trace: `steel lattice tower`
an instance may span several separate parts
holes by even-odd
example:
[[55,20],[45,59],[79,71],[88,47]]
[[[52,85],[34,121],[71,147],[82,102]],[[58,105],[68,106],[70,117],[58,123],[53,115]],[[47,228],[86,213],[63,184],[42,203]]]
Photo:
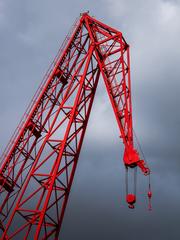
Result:
[[[149,174],[149,170],[144,161],[140,159],[138,151],[134,148],[133,138],[131,92],[130,71],[129,46],[123,37],[121,32],[112,28],[84,13],[76,22],[62,46],[39,88],[2,156],[2,164],[0,170],[0,226],[3,239],[39,239],[58,239],[67,203],[87,125],[100,75],[102,75],[114,112],[124,146],[124,163],[126,168],[139,166],[144,174]],[[132,206],[135,201],[131,193],[127,202]]]

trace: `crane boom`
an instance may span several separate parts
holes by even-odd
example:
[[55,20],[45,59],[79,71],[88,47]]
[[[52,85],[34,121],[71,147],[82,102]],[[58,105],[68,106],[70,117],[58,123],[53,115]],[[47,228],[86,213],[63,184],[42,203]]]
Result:
[[[145,175],[149,175],[150,171],[144,160],[140,159],[140,155],[134,146],[132,116],[130,65],[129,46],[125,40],[121,32],[91,17],[88,13],[84,13],[76,22],[65,43],[55,59],[51,68],[36,95],[25,117],[13,139],[8,146],[2,160],[2,164],[0,170],[0,195],[1,199],[0,212],[0,227],[2,231],[2,239],[15,239],[18,237],[25,239],[29,238],[34,239],[47,239],[52,238],[57,239],[59,235],[77,164],[90,114],[100,75],[102,75],[108,95],[114,111],[119,130],[119,134],[123,141],[124,147],[124,165],[128,168],[134,168],[139,167]],[[127,200],[131,207],[135,202],[134,196],[129,194]]]

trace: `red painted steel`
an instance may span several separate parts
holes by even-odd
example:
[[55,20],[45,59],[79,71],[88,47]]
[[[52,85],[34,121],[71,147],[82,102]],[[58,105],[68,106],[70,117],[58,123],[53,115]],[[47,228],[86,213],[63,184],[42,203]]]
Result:
[[[133,137],[130,70],[129,46],[120,32],[91,17],[85,12],[76,22],[73,28],[50,68],[20,124],[3,155],[2,164],[0,171],[0,192],[1,196],[0,215],[1,216],[0,227],[2,231],[2,239],[50,239],[58,239],[70,191],[86,129],[100,75],[102,74],[105,84],[115,115],[123,143],[125,147],[124,156],[124,163],[126,167],[134,168],[138,166],[145,175],[149,174],[149,170],[144,161],[140,159],[138,151],[134,148]],[[133,207],[136,199],[135,195],[129,194],[127,198],[128,203]]]

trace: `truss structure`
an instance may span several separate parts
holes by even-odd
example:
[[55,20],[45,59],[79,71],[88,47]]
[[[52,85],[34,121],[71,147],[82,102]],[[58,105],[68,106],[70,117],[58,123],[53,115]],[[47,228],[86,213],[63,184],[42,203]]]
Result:
[[100,75],[102,75],[114,112],[124,146],[124,163],[127,168],[139,166],[144,174],[149,174],[149,170],[144,161],[140,159],[139,154],[134,147],[133,140],[132,113],[130,70],[129,47],[120,31],[112,28],[84,13],[76,22],[46,75],[44,80],[40,86],[13,137],[9,143],[3,155],[0,171],[0,215],[1,219],[0,224],[2,239],[26,239],[58,239],[75,172],[96,90]]

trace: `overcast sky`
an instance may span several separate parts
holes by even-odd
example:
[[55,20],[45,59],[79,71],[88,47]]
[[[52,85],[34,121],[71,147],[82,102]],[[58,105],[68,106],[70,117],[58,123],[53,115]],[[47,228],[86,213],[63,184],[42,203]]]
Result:
[[82,12],[89,10],[91,15],[111,26],[121,30],[131,47],[131,64],[133,115],[134,128],[140,141],[147,160],[152,170],[153,212],[147,212],[147,179],[138,172],[138,200],[136,209],[132,211],[127,206],[124,199],[125,193],[124,170],[122,160],[123,146],[119,139],[118,128],[102,81],[100,81],[76,173],[64,221],[60,240],[67,240],[76,239],[81,240],[100,239],[127,240],[132,239],[145,240],[177,240],[180,236],[180,146],[179,142],[180,134],[180,49],[179,45],[180,39],[180,0],[93,0],[89,1],[85,0],[64,1],[60,0],[0,0],[0,109],[0,153],[2,151],[15,128],[31,98],[70,27],[78,15]]

